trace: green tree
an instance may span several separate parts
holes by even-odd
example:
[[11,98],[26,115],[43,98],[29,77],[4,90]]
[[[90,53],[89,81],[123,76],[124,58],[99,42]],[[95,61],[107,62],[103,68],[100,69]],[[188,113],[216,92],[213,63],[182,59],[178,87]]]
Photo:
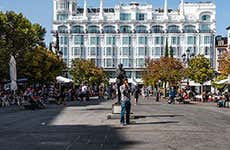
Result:
[[165,53],[165,57],[168,57],[169,56],[169,52],[168,41],[168,37],[166,40]]
[[45,84],[55,80],[56,76],[60,75],[65,67],[65,65],[64,63],[56,54],[41,46],[37,46],[34,51],[27,51],[24,56],[24,63],[26,64],[23,69],[23,76],[27,77],[31,83],[36,83]]
[[[43,28],[38,24],[33,24],[20,13],[18,14],[12,11],[10,11],[5,13],[1,12],[0,13],[0,46],[2,50],[0,50],[7,53],[2,53],[0,57],[4,60],[3,64],[0,65],[4,66],[8,66],[9,59],[10,57],[8,56],[12,55],[16,58],[18,73],[18,77],[20,77],[23,73],[22,71],[24,66],[25,66],[23,58],[25,54],[28,51],[32,50],[36,45],[40,45],[44,46],[44,37],[46,32],[44,28]],[[6,78],[10,78],[8,77],[3,77]]]
[[224,84],[217,84],[217,82],[227,78],[228,77],[224,75],[220,75],[215,78],[214,79],[212,82],[212,86],[217,89],[219,90],[223,90],[225,86]]
[[170,46],[170,57],[174,57],[174,51],[172,46]]
[[212,79],[214,75],[214,70],[211,66],[209,59],[205,58],[204,55],[199,55],[197,56],[196,56],[189,61],[188,68],[187,67],[186,71],[188,78],[189,78],[202,85],[202,90],[201,90],[203,93],[203,84],[208,81]]
[[85,83],[85,82],[90,84],[91,85],[95,84],[98,85],[101,83],[108,83],[108,77],[107,75],[102,68],[97,67],[93,61],[81,59],[76,59],[72,61],[72,65],[70,70],[70,74],[72,75],[74,80],[76,84],[80,85],[81,83]]

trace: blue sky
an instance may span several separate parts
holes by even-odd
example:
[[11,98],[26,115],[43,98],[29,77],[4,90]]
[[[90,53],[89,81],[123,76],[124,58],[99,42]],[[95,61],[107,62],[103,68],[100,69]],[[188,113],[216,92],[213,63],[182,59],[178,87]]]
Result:
[[[0,0],[0,10],[6,11],[7,10],[12,10],[17,12],[21,12],[30,20],[34,23],[38,23],[45,27],[47,31],[46,38],[46,43],[49,43],[51,40],[51,36],[50,32],[52,28],[53,3],[52,5],[53,0]],[[220,34],[225,36],[227,35],[226,28],[228,26],[230,26],[230,1],[228,0],[211,0],[216,3],[217,11],[217,25],[216,30],[217,28],[217,34]],[[152,3],[155,8],[163,7],[163,4],[164,0],[134,0],[143,3]],[[127,3],[132,0],[104,0],[104,6],[107,7],[112,7],[116,4],[120,2],[124,2]],[[169,8],[176,8],[181,0],[168,0],[169,4]],[[99,7],[99,0],[88,0],[89,4],[89,6],[94,7]],[[206,0],[185,0],[183,1],[187,2],[208,1]],[[83,6],[83,1],[85,0],[77,0],[79,6]]]

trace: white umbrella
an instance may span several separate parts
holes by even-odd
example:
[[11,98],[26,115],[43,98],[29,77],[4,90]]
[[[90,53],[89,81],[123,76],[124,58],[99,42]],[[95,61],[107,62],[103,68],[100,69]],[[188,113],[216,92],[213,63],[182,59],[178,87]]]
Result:
[[219,84],[230,84],[230,78],[226,78],[228,79],[226,79],[221,80],[215,83]]
[[70,83],[74,81],[71,79],[66,78],[61,76],[57,76],[56,78],[57,82],[62,83]]
[[16,62],[15,58],[11,55],[11,58],[9,64],[10,68],[10,72],[11,86],[10,86],[12,91],[16,91],[17,89],[17,81],[16,83],[17,79],[17,73],[16,66]]

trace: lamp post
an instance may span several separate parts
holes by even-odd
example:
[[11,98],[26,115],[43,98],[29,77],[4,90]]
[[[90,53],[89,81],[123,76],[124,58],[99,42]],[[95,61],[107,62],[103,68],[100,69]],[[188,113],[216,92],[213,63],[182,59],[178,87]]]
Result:
[[[190,59],[196,55],[194,53],[190,53],[190,49],[188,49],[187,48],[186,53],[183,54],[182,57],[183,62],[185,67],[187,68],[189,63]],[[189,88],[189,80],[187,77],[187,85]]]

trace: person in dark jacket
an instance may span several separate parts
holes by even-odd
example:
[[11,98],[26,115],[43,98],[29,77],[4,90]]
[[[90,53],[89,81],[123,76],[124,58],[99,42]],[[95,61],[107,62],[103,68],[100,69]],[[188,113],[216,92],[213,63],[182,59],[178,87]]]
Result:
[[134,93],[135,105],[138,104],[138,100],[140,92],[140,90],[138,86],[135,86],[134,92],[133,95]]

